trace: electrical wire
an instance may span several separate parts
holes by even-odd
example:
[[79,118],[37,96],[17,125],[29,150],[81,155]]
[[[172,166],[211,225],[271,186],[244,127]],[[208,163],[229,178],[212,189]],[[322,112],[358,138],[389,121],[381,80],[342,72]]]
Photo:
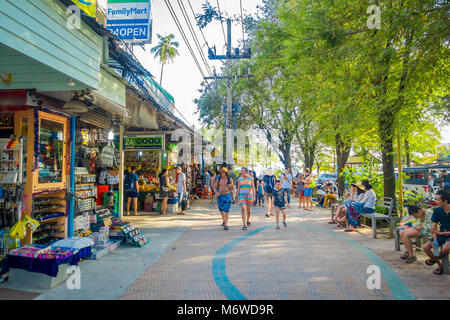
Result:
[[[195,54],[184,32],[180,23],[172,6],[169,1],[170,0],[164,0],[174,21],[184,40],[190,52],[192,57],[198,68],[204,79],[206,77]],[[206,85],[210,90],[210,91],[214,93],[214,92],[211,88],[208,82],[206,80]]]
[[211,69],[209,65],[208,61],[205,56],[197,36],[192,25],[185,7],[181,0],[177,0],[177,2],[180,8],[184,18],[188,26],[188,28],[191,34],[198,51],[199,51],[201,59],[202,59],[210,76],[212,76]]
[[220,7],[219,0],[216,0],[217,6],[218,6],[219,14],[221,19],[220,22],[221,20],[221,24],[224,40],[226,45],[227,43],[227,39],[226,37],[224,28],[223,23],[222,15]]
[[245,36],[244,27],[243,12],[242,0],[240,0],[240,10],[241,14],[242,26],[242,31],[243,41],[243,45],[245,45]]
[[[210,47],[203,32],[202,28],[199,27],[199,29],[201,33],[205,43],[208,48],[209,50],[210,48]],[[198,21],[196,15],[190,2],[190,0],[188,0],[188,3],[190,7],[192,13],[197,23],[198,23]]]
[[[163,102],[155,90],[153,90],[152,86],[146,86],[142,85],[141,82],[145,83],[144,78],[144,80],[138,79],[136,75],[132,73],[129,73],[130,77],[131,78],[132,78],[135,84],[138,85],[143,92],[145,94],[149,97],[151,97],[150,93],[147,89],[147,87],[151,88],[150,89],[153,93],[155,97],[157,97],[161,106],[165,106]],[[128,49],[128,53],[132,56],[139,66],[144,70],[146,70],[134,54],[132,49],[130,49],[127,43],[118,37],[115,38],[120,42]],[[180,111],[176,108],[175,104],[173,104],[173,107],[180,115],[189,126],[191,126],[189,122]],[[110,21],[109,20],[106,16],[106,14],[104,14],[105,18],[108,23]],[[116,32],[117,30],[114,25],[111,25]],[[99,6],[104,12],[104,8],[103,8]]]

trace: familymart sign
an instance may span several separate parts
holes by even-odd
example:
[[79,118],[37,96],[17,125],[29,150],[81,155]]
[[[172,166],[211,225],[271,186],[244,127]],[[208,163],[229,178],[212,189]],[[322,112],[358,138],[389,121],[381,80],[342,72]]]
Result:
[[107,22],[106,28],[119,38],[125,41],[135,43],[151,43],[151,0],[108,0],[106,12]]

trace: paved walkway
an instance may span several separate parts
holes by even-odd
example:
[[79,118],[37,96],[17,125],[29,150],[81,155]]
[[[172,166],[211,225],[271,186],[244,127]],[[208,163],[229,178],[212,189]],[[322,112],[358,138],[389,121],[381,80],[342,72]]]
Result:
[[[152,214],[136,217],[125,217],[127,221],[139,227],[150,239],[150,243],[142,248],[121,247],[97,261],[80,262],[82,290],[68,290],[64,283],[52,289],[45,290],[12,283],[1,284],[0,288],[20,290],[39,293],[38,299],[44,300],[59,299],[184,299],[200,300],[221,299],[450,299],[450,279],[448,275],[437,276],[432,273],[433,268],[425,266],[423,253],[418,255],[418,261],[412,264],[406,264],[399,258],[400,253],[394,251],[393,239],[371,239],[371,229],[365,229],[349,234],[327,223],[330,217],[329,210],[316,208],[313,212],[295,209],[288,210],[288,229],[275,230],[275,217],[266,218],[264,208],[254,208],[251,220],[252,224],[247,231],[243,231],[239,208],[233,205],[229,231],[223,231],[216,207],[209,207],[209,201],[196,201],[194,206],[186,216]],[[381,273],[381,288],[373,290],[367,289],[367,268],[372,265],[379,266]]]
[[[191,228],[176,240],[166,252],[131,285],[121,299],[192,299],[196,300],[215,299],[443,299],[450,299],[450,279],[447,275],[437,276],[432,274],[432,269],[423,265],[424,257],[420,256],[419,261],[410,265],[405,264],[394,251],[392,239],[371,239],[371,229],[348,234],[332,225],[328,225],[329,210],[317,209],[313,212],[294,209],[288,210],[288,229],[275,230],[275,217],[268,218],[264,216],[265,211],[261,208],[253,209],[252,226],[246,231],[242,231],[239,207],[233,206],[229,231],[223,231],[220,225],[221,221],[215,210],[204,206],[190,212],[205,212],[201,218],[192,214],[182,218],[192,223]],[[381,273],[381,288],[373,290],[367,288],[368,266],[379,266]]]

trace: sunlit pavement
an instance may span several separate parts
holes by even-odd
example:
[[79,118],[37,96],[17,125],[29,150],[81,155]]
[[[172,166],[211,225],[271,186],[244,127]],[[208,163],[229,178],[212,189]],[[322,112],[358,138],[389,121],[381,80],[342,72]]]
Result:
[[[393,239],[371,239],[371,229],[365,229],[349,234],[327,223],[330,216],[329,209],[316,209],[312,212],[297,209],[296,205],[288,210],[288,227],[275,230],[275,217],[265,217],[265,208],[254,208],[250,228],[243,232],[239,206],[232,206],[230,230],[222,230],[220,216],[215,206],[210,206],[208,201],[197,201],[186,216],[175,215],[161,216],[157,214],[126,218],[134,223],[145,228],[155,228],[182,225],[188,228],[126,291],[120,299],[187,299],[200,300],[223,299],[410,299],[450,299],[450,277],[446,275],[439,276],[432,274],[433,267],[424,266],[425,255],[419,253],[417,262],[407,265],[399,258],[400,253],[394,251]],[[373,265],[381,271],[380,289],[368,289],[367,281],[373,273]]]

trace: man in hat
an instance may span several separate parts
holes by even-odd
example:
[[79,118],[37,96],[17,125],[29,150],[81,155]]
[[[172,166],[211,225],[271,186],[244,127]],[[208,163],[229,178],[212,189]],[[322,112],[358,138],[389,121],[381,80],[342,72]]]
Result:
[[214,185],[214,189],[217,196],[217,201],[220,213],[223,221],[222,225],[225,230],[229,230],[228,222],[229,220],[229,214],[230,210],[235,187],[232,179],[230,178],[228,170],[226,167],[220,168],[219,174],[216,178]]

